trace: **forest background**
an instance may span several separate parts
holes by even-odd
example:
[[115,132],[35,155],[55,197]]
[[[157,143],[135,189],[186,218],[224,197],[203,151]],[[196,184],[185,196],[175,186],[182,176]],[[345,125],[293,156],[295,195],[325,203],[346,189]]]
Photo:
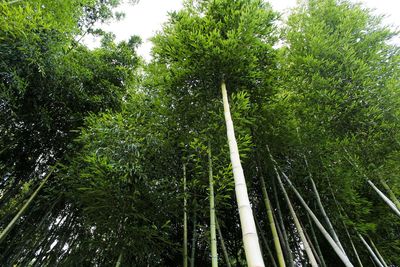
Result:
[[[135,36],[117,43],[113,34],[98,27],[99,23],[123,17],[115,8],[120,4],[117,0],[17,1],[0,1],[0,232],[0,263],[5,266],[202,266],[222,264],[228,266],[354,266],[396,266],[400,265],[399,60],[398,32],[362,5],[344,0],[303,0],[283,19],[267,2],[255,0],[220,0],[186,1],[182,9],[169,14],[169,19],[153,38],[152,58],[147,62],[137,55],[140,38]],[[101,47],[90,49],[82,43],[87,35],[101,36]]]

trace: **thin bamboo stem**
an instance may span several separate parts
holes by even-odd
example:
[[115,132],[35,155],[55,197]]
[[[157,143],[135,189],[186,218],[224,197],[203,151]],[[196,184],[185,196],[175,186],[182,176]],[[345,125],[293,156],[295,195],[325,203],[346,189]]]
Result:
[[397,209],[396,205],[388,198],[376,187],[372,181],[368,180],[367,181],[369,184],[377,193],[388,206],[394,211],[396,215],[400,217],[400,213],[399,209]]
[[372,249],[365,240],[359,233],[357,233],[360,239],[369,252],[374,262],[380,267],[384,267],[384,266],[380,261],[377,256]]
[[212,267],[217,267],[218,265],[217,243],[216,236],[216,218],[215,211],[214,190],[214,184],[213,177],[212,162],[211,147],[209,142],[208,147],[208,152],[209,174],[209,194],[210,216],[210,228],[211,250],[211,255]]
[[369,240],[371,244],[373,249],[375,250],[376,254],[381,262],[385,267],[389,267],[388,266],[385,261],[384,259],[375,245],[371,238],[369,238]]
[[324,267],[326,266],[326,264],[324,260],[324,256],[323,255],[316,235],[314,229],[311,219],[308,213],[306,213],[307,215],[308,220],[310,225],[311,233],[313,237],[317,253],[319,255],[320,263],[321,266]]
[[122,262],[123,253],[121,251],[118,258],[118,259],[116,263],[115,267],[120,267]]
[[264,200],[264,203],[266,207],[267,213],[268,218],[274,242],[275,250],[277,255],[278,261],[280,267],[285,267],[285,261],[282,250],[278,234],[277,228],[275,224],[274,217],[272,210],[271,204],[269,199],[264,179],[262,174],[258,176],[260,177],[260,179],[262,192]]
[[226,247],[222,234],[222,232],[219,225],[217,217],[216,218],[215,223],[216,221],[216,226],[218,233],[218,235],[220,239],[221,246],[223,253],[225,261],[227,267],[231,267],[230,261],[229,259],[229,255],[227,251]]
[[284,196],[290,212],[293,219],[299,235],[302,242],[310,263],[312,267],[318,267],[315,257],[306,238],[302,227],[295,211],[292,205],[288,195],[284,187],[281,179],[277,170],[275,166],[274,165],[274,169],[276,176],[277,176],[280,187]]
[[287,261],[289,266],[294,267],[294,262],[292,253],[289,242],[288,236],[285,227],[281,210],[279,200],[275,183],[275,179],[272,180],[272,181],[274,197],[275,199],[277,209],[278,219],[277,221],[279,222],[278,228],[279,230],[279,225],[282,230],[282,234],[284,239],[284,249],[286,253]]
[[184,267],[188,267],[188,252],[187,247],[188,243],[187,224],[187,193],[186,168],[186,164],[183,164],[183,176],[184,196],[184,208],[183,229],[184,233],[183,248],[183,265]]

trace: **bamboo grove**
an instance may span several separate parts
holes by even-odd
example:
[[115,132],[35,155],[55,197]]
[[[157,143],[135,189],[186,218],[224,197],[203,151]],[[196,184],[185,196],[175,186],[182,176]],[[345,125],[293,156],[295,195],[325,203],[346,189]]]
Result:
[[[98,23],[121,17],[113,11],[119,1],[75,0],[0,1],[0,266],[275,266],[400,266],[400,94],[400,51],[395,39],[399,34],[361,4],[342,0],[303,0],[285,17],[274,11],[269,3],[259,0],[186,0],[181,10],[169,14],[169,19],[153,38],[152,61],[146,63],[135,53],[141,39],[135,35],[128,41],[117,43],[113,35],[97,28]],[[101,47],[90,50],[80,41],[88,34],[102,36]]]

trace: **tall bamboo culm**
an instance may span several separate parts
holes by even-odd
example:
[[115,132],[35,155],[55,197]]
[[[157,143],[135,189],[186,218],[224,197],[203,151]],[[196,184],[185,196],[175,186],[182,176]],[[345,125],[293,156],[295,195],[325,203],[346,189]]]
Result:
[[221,89],[223,101],[225,122],[226,122],[227,135],[233,174],[235,183],[235,190],[239,214],[245,252],[247,263],[249,267],[264,267],[264,264],[253,215],[248,195],[246,183],[243,170],[241,163],[236,139],[235,137],[234,128],[231,116],[227,93],[225,81],[221,81]]

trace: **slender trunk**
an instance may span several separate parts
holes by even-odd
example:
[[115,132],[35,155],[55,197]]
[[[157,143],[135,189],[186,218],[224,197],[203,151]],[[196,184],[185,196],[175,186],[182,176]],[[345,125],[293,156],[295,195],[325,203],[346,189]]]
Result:
[[373,249],[375,250],[376,254],[380,260],[382,264],[386,267],[388,267],[388,266],[385,261],[384,259],[375,245],[371,238],[369,238],[371,244]]
[[319,229],[330,244],[336,253],[345,265],[346,266],[353,266],[346,255],[344,254],[340,248],[325,229],[312,211],[308,206],[297,190],[292,184],[288,178],[285,174],[283,174],[285,178],[289,185],[296,195],[299,200],[310,215],[310,216],[313,220]]
[[123,256],[122,251],[119,255],[118,259],[116,263],[115,267],[120,267],[122,262],[122,258]]
[[257,219],[255,218],[256,225],[257,227],[263,242],[264,242],[265,246],[265,247],[267,250],[268,256],[270,257],[273,267],[277,267],[277,265],[272,253],[272,252],[270,248],[267,240],[265,236],[262,231]]
[[[338,202],[335,196],[330,180],[328,176],[326,177],[328,184],[329,188],[333,199],[338,211],[340,216],[344,216],[342,214],[342,210],[347,218],[346,212],[345,214],[343,207],[338,203]],[[348,237],[355,255],[360,266],[361,267],[363,267],[363,265],[356,248],[351,237],[347,227],[343,220],[342,222],[346,233],[346,234]]]
[[400,217],[400,213],[399,209],[397,209],[396,205],[388,198],[374,185],[372,181],[368,180],[367,181],[370,185],[378,194],[387,205]]
[[190,267],[194,267],[195,265],[195,257],[196,241],[197,235],[196,231],[197,223],[197,216],[196,205],[194,205],[194,210],[193,227],[192,243],[191,252],[191,256]]
[[275,179],[272,180],[274,196],[276,203],[278,218],[279,223],[281,230],[282,228],[282,233],[284,240],[284,244],[287,260],[289,266],[294,267],[294,262],[292,252],[290,247],[287,233],[285,227],[281,210],[278,197],[275,183]]
[[[304,231],[305,236],[308,242],[313,253],[318,264],[317,266],[322,266],[321,261],[321,260],[318,253],[315,248],[315,246],[314,246],[310,237],[307,233],[308,232]],[[302,223],[302,228],[305,229],[304,225]]]
[[358,232],[358,235],[362,242],[369,252],[371,256],[372,257],[374,262],[380,267],[384,267],[384,266],[380,261],[377,256],[372,249],[360,234]]
[[242,232],[244,247],[247,263],[249,267],[264,267],[264,264],[260,247],[252,210],[248,196],[246,183],[243,170],[241,164],[237,143],[235,136],[233,124],[230,111],[225,81],[222,81],[221,86],[224,110],[225,121],[226,123],[228,143],[229,147],[233,173],[235,182],[235,188],[237,203],[239,211],[240,221]]
[[[303,154],[304,161],[308,172],[310,181],[312,185],[312,188],[314,192],[317,202],[318,206],[325,221],[328,227],[328,231],[329,231],[332,237],[343,252],[344,253],[346,254],[340,241],[327,214],[323,205],[321,201],[320,196],[310,170],[307,158],[305,154]],[[297,128],[297,132],[300,140],[300,138],[299,132]]]
[[209,171],[209,193],[210,215],[210,225],[211,253],[212,267],[217,267],[218,265],[217,243],[216,236],[216,220],[215,211],[214,190],[213,174],[212,167],[212,159],[210,143],[209,141],[208,147],[208,151]]
[[274,169],[278,179],[279,184],[284,196],[288,206],[290,212],[293,219],[298,232],[301,240],[303,242],[304,250],[305,250],[309,260],[309,263],[314,267],[318,267],[315,257],[305,236],[303,229],[292,205],[288,195],[284,187],[278,172],[275,166],[274,165]]
[[313,237],[317,253],[319,256],[320,261],[320,265],[323,267],[326,267],[326,263],[325,263],[323,254],[319,245],[319,243],[316,235],[314,229],[311,219],[308,213],[307,212],[307,217],[310,225],[311,233]]
[[[361,267],[363,267],[363,265],[356,248],[351,237],[349,232],[345,223],[343,221],[343,223],[345,230],[346,233],[348,237],[350,242],[355,255],[360,266]],[[338,204],[336,200],[336,198],[334,198],[336,205],[338,206]],[[340,213],[340,211],[339,207],[338,207],[339,211]],[[333,195],[333,190],[332,193]]]
[[33,192],[31,196],[7,226],[1,233],[0,236],[0,244],[3,242],[7,235],[12,229],[16,224],[18,220],[23,214],[27,209],[35,198],[50,176],[54,170],[54,166],[42,181],[37,189]]
[[389,196],[392,201],[396,206],[399,211],[400,209],[400,202],[399,200],[393,192],[387,183],[382,179],[381,178],[380,182],[386,190],[388,192]]
[[186,177],[186,166],[184,163],[183,168],[183,176],[184,196],[184,211],[183,226],[184,230],[183,251],[183,265],[184,267],[188,267],[188,258],[187,243],[188,245],[187,236],[188,238],[187,231],[187,196]]
[[309,176],[312,186],[317,202],[318,205],[322,215],[328,227],[328,231],[329,231],[332,237],[335,241],[339,247],[340,247],[344,254],[346,254],[333,226],[329,218],[321,201],[320,196],[314,181],[311,175],[311,173],[308,174],[311,176]]
[[216,220],[215,219],[217,229],[221,244],[221,246],[225,260],[227,267],[231,267],[230,261],[229,259],[229,255],[226,248],[225,244],[220,227],[218,221],[217,217]]
[[283,254],[280,242],[279,237],[275,223],[270,201],[268,195],[266,188],[265,182],[263,177],[261,173],[260,178],[260,179],[265,206],[266,206],[267,214],[271,230],[274,242],[274,244],[278,260],[279,266],[282,267],[286,266],[285,264],[285,260]]
[[[349,266],[353,267],[352,263],[350,261],[346,255],[344,254],[340,248],[325,229],[313,212],[309,207],[295,187],[293,185],[287,176],[282,172],[281,172],[283,176],[292,190],[295,194],[312,219],[335,252],[339,257],[341,259],[345,266],[349,267]],[[276,167],[277,165],[276,161],[273,158],[271,154],[270,155],[270,156]],[[279,175],[277,178],[280,179]]]

